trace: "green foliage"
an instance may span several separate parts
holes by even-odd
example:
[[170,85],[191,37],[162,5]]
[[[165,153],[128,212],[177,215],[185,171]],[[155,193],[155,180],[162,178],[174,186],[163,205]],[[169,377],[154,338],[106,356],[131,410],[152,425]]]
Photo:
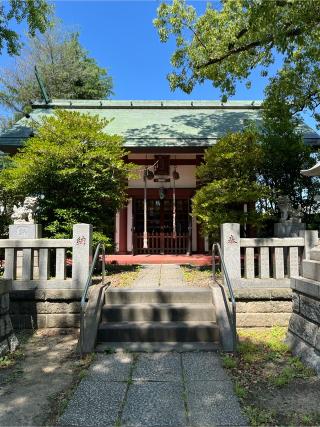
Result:
[[224,368],[228,369],[232,369],[236,367],[237,363],[235,359],[231,356],[226,354],[222,356],[222,363]]
[[21,44],[18,33],[11,27],[12,21],[14,21],[19,24],[25,19],[27,22],[29,35],[33,37],[36,33],[37,30],[43,33],[49,25],[49,17],[51,13],[51,8],[45,0],[10,0],[7,2],[1,2],[0,11],[0,55],[5,47],[9,55],[18,55],[21,48]]
[[204,163],[197,170],[197,175],[203,185],[196,193],[193,199],[193,213],[203,226],[203,230],[209,233],[216,233],[221,223],[226,222],[236,222],[252,224],[260,223],[262,216],[253,208],[248,210],[247,216],[243,211],[243,204],[254,205],[257,200],[268,195],[267,187],[258,181],[258,175],[260,167],[261,148],[257,141],[257,135],[254,130],[248,129],[242,132],[231,133],[222,138],[213,146],[205,152]]
[[263,161],[262,162],[261,173],[264,183],[271,189],[271,195],[274,201],[280,195],[288,195],[295,209],[300,205],[305,216],[305,221],[312,210],[316,210],[319,205],[315,200],[315,196],[320,192],[320,183],[318,178],[311,179],[300,174],[301,169],[307,169],[314,165],[314,159],[310,147],[306,146],[299,128],[302,124],[298,118],[293,118],[291,114],[289,106],[281,102],[273,105],[272,114],[271,109],[263,112],[263,127],[260,133],[260,137]]
[[281,100],[289,104],[291,112],[295,113],[306,108],[310,109],[318,121],[320,117],[317,110],[320,100],[319,86],[320,82],[320,34],[319,29],[320,13],[319,0],[226,0],[214,8],[209,2],[204,15],[198,16],[194,8],[186,4],[185,0],[174,0],[171,4],[162,3],[158,9],[157,18],[153,21],[162,42],[167,42],[172,35],[176,41],[176,49],[171,58],[171,63],[175,70],[168,77],[172,89],[179,88],[188,93],[192,91],[195,85],[209,79],[215,87],[220,88],[223,101],[235,94],[237,81],[244,81],[247,87],[251,86],[250,75],[253,69],[259,66],[263,77],[267,77],[270,65],[274,63],[277,54],[277,60],[282,59],[282,64],[274,76],[269,77],[269,84],[266,92],[267,98],[266,108]]
[[244,408],[245,409],[245,413],[250,421],[250,425],[255,426],[275,425],[274,424],[274,412],[269,410],[261,409],[257,407],[252,405],[249,405]]
[[300,359],[296,357],[292,357],[288,362],[288,366],[286,366],[276,375],[270,377],[270,382],[277,387],[282,387],[288,384],[296,378],[306,378],[314,376],[314,371],[303,364]]
[[94,59],[89,57],[87,51],[80,45],[78,33],[64,31],[60,25],[54,24],[43,34],[29,39],[27,44],[14,66],[1,69],[0,82],[0,102],[8,108],[18,112],[30,112],[30,103],[43,98],[35,75],[34,68],[35,64],[50,98],[80,99],[100,99],[112,95],[112,79],[104,68],[99,67]]
[[35,134],[16,155],[12,157],[12,163],[0,173],[0,181],[7,195],[22,199],[27,195],[33,195],[39,197],[38,221],[43,224],[48,235],[56,237],[71,237],[73,223],[80,222],[92,223],[96,231],[107,234],[112,232],[114,213],[124,204],[126,197],[126,184],[130,165],[126,165],[122,159],[125,154],[120,136],[114,135],[109,135],[103,132],[109,121],[102,120],[97,116],[61,110],[56,110],[53,115],[45,117],[41,124],[35,124]]
[[247,393],[246,389],[238,382],[236,382],[234,388],[236,396],[240,399],[242,399],[246,397]]

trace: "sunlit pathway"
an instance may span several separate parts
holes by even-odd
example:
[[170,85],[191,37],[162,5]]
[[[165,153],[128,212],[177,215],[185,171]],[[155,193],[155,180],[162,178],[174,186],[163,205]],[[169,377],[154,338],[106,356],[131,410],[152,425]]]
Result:
[[153,264],[149,265],[143,265],[140,273],[137,279],[133,282],[132,287],[137,288],[174,288],[178,287],[185,286],[185,284],[182,272],[180,266],[176,264]]
[[210,426],[231,426],[248,425],[247,421],[241,413],[239,404],[233,390],[233,385],[221,365],[219,357],[215,352],[201,352],[167,353],[120,353],[99,355],[97,359],[91,367],[87,376],[80,383],[60,420],[59,425],[86,426],[137,426],[149,427]]

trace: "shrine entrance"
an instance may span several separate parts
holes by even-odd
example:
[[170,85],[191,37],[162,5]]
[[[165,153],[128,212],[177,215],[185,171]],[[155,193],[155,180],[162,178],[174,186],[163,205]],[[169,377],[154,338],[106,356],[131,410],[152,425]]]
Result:
[[175,221],[176,223],[176,233],[173,232],[173,200],[170,198],[147,199],[147,216],[148,248],[143,248],[144,214],[144,199],[133,199],[133,246],[134,254],[185,254],[191,252],[191,228],[190,203],[190,199],[176,199],[175,207],[176,211]]

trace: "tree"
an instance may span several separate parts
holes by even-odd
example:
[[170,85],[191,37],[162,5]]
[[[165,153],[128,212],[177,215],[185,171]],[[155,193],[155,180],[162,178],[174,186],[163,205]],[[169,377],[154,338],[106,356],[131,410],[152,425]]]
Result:
[[[273,105],[273,114],[263,112],[263,126],[260,130],[259,135],[259,141],[261,145],[262,157],[260,162],[261,166],[260,172],[262,180],[270,189],[270,197],[273,202],[281,195],[289,196],[292,204],[296,208],[300,205],[306,217],[320,205],[314,200],[320,190],[319,179],[312,179],[302,176],[300,170],[307,169],[314,165],[315,160],[310,147],[306,146],[301,132],[298,126],[302,124],[298,117],[292,117],[289,106],[281,102]],[[275,204],[272,205],[276,208]]]
[[230,133],[223,137],[213,146],[206,150],[204,158],[204,163],[197,168],[197,175],[202,185],[193,198],[193,213],[201,224],[203,231],[209,234],[215,234],[218,230],[221,223],[226,222],[236,222],[252,224],[258,224],[260,215],[254,209],[250,209],[246,216],[243,209],[245,203],[252,206],[259,199],[267,196],[268,192],[266,186],[259,182],[259,174],[261,154],[261,148],[257,140],[257,133],[252,129],[247,129],[241,132]]
[[80,45],[78,33],[64,31],[60,26],[56,24],[48,29],[44,34],[28,39],[28,44],[23,50],[14,67],[2,69],[0,77],[0,103],[16,112],[29,112],[31,102],[43,98],[36,78],[34,68],[36,64],[50,98],[83,99],[100,99],[112,95],[112,79],[104,68],[99,67],[94,59],[89,57],[87,51]]
[[125,203],[127,178],[130,166],[124,163],[123,156],[126,154],[122,146],[122,140],[119,136],[106,134],[104,129],[109,122],[96,116],[61,110],[56,110],[53,115],[45,117],[42,123],[35,125],[35,136],[29,139],[23,148],[11,158],[11,164],[0,173],[0,183],[8,195],[14,196],[16,200],[23,200],[26,195],[38,196],[39,202],[38,221],[43,224],[48,235],[56,237],[70,237],[72,230],[72,225],[77,222],[83,222],[92,223],[96,232],[111,234],[114,214]]
[[5,47],[9,55],[18,55],[21,48],[21,44],[18,33],[10,27],[11,21],[14,20],[20,24],[23,20],[27,20],[28,30],[30,36],[35,36],[37,30],[43,33],[49,25],[49,17],[51,13],[51,8],[45,0],[10,0],[7,2],[1,2],[0,9],[0,55]]
[[269,84],[266,91],[267,98],[266,109],[271,108],[280,100],[288,103],[293,114],[308,108],[312,111],[316,119],[320,121],[317,109],[320,103],[320,13],[319,0],[224,0],[221,8],[213,9],[210,3],[202,16],[198,16],[194,8],[186,4],[184,0],[173,0],[171,5],[162,3],[158,9],[158,15],[154,22],[162,42],[166,42],[171,35],[176,39],[176,51],[172,54],[171,62],[176,71],[172,72],[168,77],[172,89],[180,88],[189,94],[196,84],[210,79],[215,87],[220,88],[223,100],[235,94],[237,81],[244,81],[250,86],[250,74],[253,69],[260,65],[262,76],[268,76],[269,66],[277,59],[282,59],[282,66],[275,75],[269,78]]

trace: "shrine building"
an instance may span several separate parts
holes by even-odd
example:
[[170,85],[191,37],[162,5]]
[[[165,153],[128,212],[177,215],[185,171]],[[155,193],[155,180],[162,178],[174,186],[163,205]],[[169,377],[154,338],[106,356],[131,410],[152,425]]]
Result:
[[[227,133],[241,130],[247,121],[260,122],[261,101],[230,101],[226,103],[215,101],[151,101],[67,100],[52,100],[47,105],[43,102],[35,103],[30,117],[21,119],[11,129],[0,134],[0,148],[3,152],[14,153],[32,135],[31,120],[38,120],[44,115],[49,114],[55,109],[59,108],[97,115],[111,121],[106,128],[107,133],[121,135],[124,139],[124,145],[128,152],[127,160],[137,165],[137,177],[128,181],[128,204],[115,215],[115,241],[117,253],[122,254],[132,253],[169,254],[204,253],[209,250],[207,239],[203,237],[196,220],[191,215],[192,198],[197,188],[196,167],[201,163],[205,149],[215,144],[218,139]],[[301,127],[306,145],[316,146],[320,145],[320,136],[305,124]]]

